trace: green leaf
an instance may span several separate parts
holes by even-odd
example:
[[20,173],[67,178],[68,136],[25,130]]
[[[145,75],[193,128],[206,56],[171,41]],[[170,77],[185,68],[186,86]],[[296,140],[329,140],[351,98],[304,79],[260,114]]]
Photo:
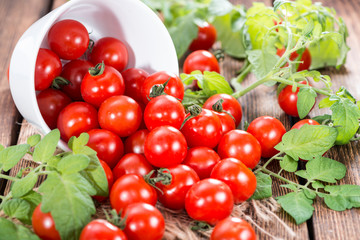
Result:
[[71,174],[79,172],[83,170],[88,167],[90,162],[90,158],[88,156],[81,154],[76,154],[72,155],[69,155],[61,159],[57,165],[57,169],[63,174]]
[[331,115],[327,114],[322,115],[311,118],[321,124],[326,125],[330,123],[331,121]]
[[293,191],[296,191],[297,189],[297,187],[295,185],[291,184],[284,184],[279,186],[282,187],[287,188]]
[[283,0],[275,0],[273,3],[274,12],[275,11],[277,11],[280,7],[281,6],[286,3],[291,3],[289,4],[293,3],[291,1]]
[[4,146],[0,144],[0,151],[4,150],[6,148]]
[[311,199],[307,198],[303,191],[299,191],[301,192],[292,192],[287,194],[283,196],[280,196],[276,198],[278,202],[281,206],[289,215],[293,217],[296,223],[296,224],[300,224],[306,221],[311,218],[312,215],[314,210],[313,205],[312,207],[313,202]]
[[212,0],[209,5],[208,8],[209,14],[215,16],[222,16],[229,13],[233,9],[233,5],[227,0]]
[[30,173],[23,178],[16,181],[12,184],[11,192],[13,197],[17,198],[25,195],[34,188],[38,178],[38,175],[33,171],[31,171]]
[[28,219],[29,212],[31,211],[31,207],[29,203],[26,201],[22,199],[9,199],[11,200],[7,200],[4,205],[3,208],[4,211],[7,216],[19,219],[20,221],[24,221],[28,223],[31,223],[31,219],[32,218]]
[[335,160],[323,157],[322,157],[309,161],[306,165],[306,171],[309,177],[308,179],[311,180],[319,180],[325,182],[332,183],[336,183],[336,181],[341,179],[345,176],[346,172],[346,166],[343,164]]
[[313,183],[312,181],[312,187],[317,190],[318,189],[326,187],[322,184],[322,183],[318,181],[314,181]]
[[337,136],[337,130],[331,127],[322,125],[309,125],[305,124],[301,129],[295,129],[291,130],[283,135],[282,140],[279,144],[274,147],[279,151],[284,152],[295,160],[301,158],[305,160],[310,160],[321,156],[328,150],[333,146]]
[[43,138],[37,145],[34,150],[33,155],[33,159],[35,162],[39,162],[46,163],[48,159],[52,157],[56,149],[58,143],[60,139],[60,133],[58,129],[54,129],[49,133],[43,137]]
[[354,207],[360,207],[360,186],[358,185],[328,185],[330,186],[325,186],[325,191],[329,192],[330,194],[324,196],[324,200],[326,205],[330,208],[337,211],[343,211],[347,209],[350,209]]
[[268,198],[272,196],[272,180],[270,176],[264,173],[260,172],[256,172],[257,185],[254,193],[250,199],[257,200]]
[[300,171],[296,171],[295,174],[300,177],[305,179],[309,179],[310,178],[308,174],[305,170],[298,170]]
[[314,21],[311,19],[310,19],[303,29],[302,31],[302,35],[307,36],[309,36],[312,32],[314,28]]
[[255,75],[258,80],[262,79],[263,78],[273,69],[279,58],[276,54],[270,52],[266,49],[261,49],[256,50],[246,51],[247,55],[248,55],[248,59],[253,66],[252,71]]
[[300,120],[301,119],[308,115],[308,114],[314,106],[316,97],[317,95],[313,88],[311,87],[301,87],[298,94],[297,107],[299,115]]
[[82,151],[83,147],[85,147],[89,140],[89,136],[88,133],[81,133],[79,137],[74,137],[76,136],[71,137],[68,143],[69,148],[75,153],[79,153],[77,152]]
[[21,225],[14,224],[13,222],[4,218],[0,218],[0,230],[1,228],[0,240],[40,240],[38,236],[30,231],[29,229]]
[[213,95],[213,92],[217,93],[221,93],[232,94],[233,92],[232,88],[222,75],[218,74],[220,73],[214,72],[204,71],[204,77],[202,85],[201,86],[199,82],[200,89],[201,87],[205,92],[209,93],[209,96]]
[[303,189],[305,196],[310,199],[315,199],[316,195],[317,196],[315,192],[311,191],[308,189]]
[[2,170],[6,172],[8,171],[16,165],[24,156],[29,150],[31,145],[27,144],[21,144],[19,145],[11,146],[4,149],[0,152],[0,165],[1,169],[0,170]]
[[328,108],[332,106],[335,102],[336,101],[331,101],[329,97],[322,99],[319,103],[319,108]]
[[291,172],[295,172],[297,170],[298,166],[298,161],[295,161],[294,159],[287,155],[286,154],[280,162],[280,167],[286,171]]
[[41,136],[38,134],[37,134],[30,136],[29,138],[28,136],[27,143],[28,144],[32,147],[33,147],[39,143],[41,139]]

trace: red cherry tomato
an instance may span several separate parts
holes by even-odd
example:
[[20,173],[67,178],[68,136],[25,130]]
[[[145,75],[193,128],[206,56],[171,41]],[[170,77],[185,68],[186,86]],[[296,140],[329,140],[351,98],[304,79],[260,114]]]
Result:
[[269,158],[273,156],[279,152],[274,148],[281,141],[282,137],[286,132],[284,125],[277,119],[269,116],[263,116],[255,119],[251,122],[247,130],[251,134],[258,140],[261,146],[261,156],[265,158]]
[[51,129],[52,129],[56,128],[57,124],[57,120],[58,116],[62,109],[63,109],[69,104],[72,102],[70,98],[64,93],[58,90],[55,90],[50,88],[42,91],[36,96],[37,100],[39,109],[44,120],[49,127]]
[[142,118],[142,111],[138,103],[134,102],[136,101],[131,98],[123,95],[119,96],[114,96],[109,98],[102,103],[99,109],[98,116],[99,114],[99,123],[101,128],[109,130],[115,133],[121,137],[125,137],[130,135],[137,131],[140,125]]
[[217,223],[213,230],[211,234],[210,240],[255,240],[257,239],[256,234],[254,230],[250,224],[244,220],[241,219],[236,217],[230,217],[224,219]]
[[155,98],[151,99],[151,101],[146,105],[144,113],[144,119],[146,126],[150,131],[158,126],[162,126],[166,125],[174,127],[179,130],[185,118],[185,110],[183,106],[180,101],[173,97],[169,95],[162,95]]
[[130,205],[122,212],[121,216],[126,218],[125,226],[124,231],[128,239],[135,240],[161,240],[164,234],[165,230],[165,221],[163,216],[159,210],[153,206],[149,204],[145,203],[135,203]]
[[84,60],[77,59],[69,62],[64,65],[60,76],[64,78],[69,81],[70,81],[70,83],[61,87],[63,92],[64,92],[75,101],[82,101],[81,91],[80,89],[82,80],[90,68],[94,67],[94,66],[91,62]]
[[299,129],[304,125],[306,124],[311,125],[320,125],[317,121],[310,119],[304,119],[302,120],[301,120],[294,124],[291,129]]
[[90,56],[90,60],[93,64],[97,64],[103,62],[106,66],[111,66],[120,72],[124,70],[128,63],[128,52],[126,47],[124,43],[118,39],[110,37],[105,37],[98,40],[95,44],[93,48]]
[[137,131],[131,135],[126,139],[124,144],[125,152],[126,153],[132,153],[143,154],[144,152],[144,146],[145,140],[149,132],[147,129],[142,129]]
[[169,126],[161,126],[152,130],[148,135],[145,141],[144,149],[144,153],[146,158],[153,166],[165,168],[174,166],[181,163],[185,159],[187,151],[187,145],[186,140],[182,133],[177,129],[173,127]]
[[98,158],[99,158],[106,162],[111,169],[114,168],[118,161],[120,160],[124,153],[124,147],[121,138],[114,133],[108,130],[104,129],[93,129],[88,132],[89,136],[89,140],[87,144],[90,148],[94,149],[97,153]]
[[88,48],[89,44],[89,35],[87,30],[84,25],[79,22],[75,20],[70,19],[66,19],[55,23],[50,29],[48,35],[48,42],[50,47],[59,57],[63,59],[70,60],[76,59],[80,57],[85,53]]
[[[110,168],[106,162],[100,159],[99,160],[99,161],[102,167],[103,168],[107,179],[109,192],[109,194],[112,187],[114,180],[113,174]],[[94,196],[93,198],[100,202],[104,201],[107,197],[101,196]]]
[[142,98],[140,94],[142,86],[145,80],[149,75],[147,72],[141,69],[135,68],[129,68],[121,73],[123,77],[125,84],[125,91],[124,95],[128,96],[134,99],[134,100],[138,102],[142,102]]
[[110,66],[106,66],[101,64],[95,67],[93,73],[88,72],[84,77],[81,84],[81,94],[84,100],[85,101],[91,104],[97,108],[100,107],[101,103],[107,99],[112,96],[121,95],[125,92],[125,85],[122,77],[120,73],[114,68]]
[[55,78],[60,75],[60,74],[62,70],[62,66],[61,62],[59,58],[55,53],[50,50],[42,48],[40,48],[37,58],[35,68],[35,90],[38,91],[44,90],[50,87],[54,79]]
[[182,100],[184,96],[184,86],[181,80],[177,75],[165,71],[162,71],[152,74],[145,79],[141,88],[141,94],[143,103],[147,104],[150,101],[151,97],[149,96],[152,91],[152,87],[156,85],[160,85],[163,84],[168,81],[168,82],[164,90],[165,93],[174,97],[180,101],[182,101]]
[[201,180],[193,185],[189,190],[186,195],[185,200],[185,208],[189,216],[194,219],[200,221],[204,221],[212,225],[214,225],[219,221],[227,217],[231,214],[233,207],[234,203],[233,196],[231,190],[225,183],[221,181],[216,179],[209,178]]
[[[298,71],[308,70],[310,68],[311,64],[311,56],[310,51],[306,48],[303,53],[300,60],[298,60],[303,62],[301,63],[299,63],[297,70]],[[293,52],[292,54],[291,52],[289,59],[292,61],[296,60],[298,57],[299,56],[297,52]],[[286,49],[284,48],[280,48],[278,49],[277,50],[277,55],[280,57],[285,53]],[[288,65],[288,63],[286,63],[285,66],[286,68]]]
[[172,177],[171,183],[168,185],[164,185],[160,182],[155,185],[162,191],[158,191],[158,200],[166,207],[171,209],[176,210],[184,209],[185,205],[185,197],[187,192],[193,184],[199,181],[199,178],[196,172],[188,166],[182,164],[176,165],[178,166],[167,168]]
[[142,154],[130,153],[124,155],[113,169],[114,180],[115,179],[116,180],[122,176],[126,174],[136,174],[141,176],[145,176],[153,170],[153,168],[150,164]]
[[229,186],[232,191],[234,199],[234,203],[237,204],[244,202],[252,196],[256,189],[257,183],[255,175],[249,168],[237,159],[233,158],[226,158],[217,163],[213,169],[211,173],[211,178],[215,178],[224,182]]
[[[189,147],[203,146],[207,147],[212,148],[216,147],[220,140],[222,135],[222,126],[219,118],[213,111],[206,109],[202,109],[200,114],[186,121],[181,130],[187,141]],[[190,114],[190,113],[186,115],[186,119]]]
[[57,128],[59,129],[62,139],[67,142],[72,136],[78,137],[81,133],[86,132],[99,127],[98,119],[97,114],[98,116],[97,110],[91,105],[87,103],[83,102],[73,102],[65,107],[60,113],[57,122]]
[[198,28],[198,33],[197,38],[193,40],[189,47],[190,51],[202,50],[206,50],[210,49],[215,42],[217,37],[217,33],[215,27],[211,24],[207,22],[205,22],[200,26]]
[[184,61],[183,70],[184,73],[189,74],[194,71],[196,70],[200,70],[201,72],[208,71],[214,71],[218,73],[220,73],[220,69],[218,61],[214,55],[208,51],[206,50],[197,50],[188,55]]
[[232,96],[228,94],[216,94],[207,99],[203,106],[203,108],[208,109],[212,109],[212,107],[215,103],[221,99],[223,99],[222,106],[223,110],[229,113],[234,117],[235,121],[235,128],[238,126],[241,121],[242,117],[242,109],[241,105],[237,100],[237,99]]
[[157,194],[154,188],[147,183],[145,181],[142,176],[135,174],[126,174],[117,179],[114,183],[110,192],[110,203],[112,208],[119,212],[125,209],[128,205],[132,203],[141,202],[148,203],[155,206],[157,199]]
[[190,148],[187,153],[187,155],[184,161],[183,160],[183,164],[190,166],[191,168],[195,170],[201,180],[202,179],[209,178],[212,170],[215,165],[220,161],[220,157],[219,156],[213,149],[206,147],[193,147],[195,148]]
[[227,113],[223,112],[212,111],[219,117],[222,127],[222,133],[223,135],[230,131],[235,129],[235,123],[234,119]]
[[249,133],[242,130],[235,129],[229,132],[222,137],[219,144],[217,149],[218,153],[221,158],[231,158],[229,157],[235,158],[239,160],[249,168],[253,169],[257,165],[260,160],[261,156],[261,147],[259,142],[254,136]]
[[32,226],[34,230],[34,231],[41,239],[52,240],[61,240],[60,235],[58,231],[57,231],[55,227],[55,223],[51,215],[51,213],[43,213],[41,210],[41,204],[39,204],[35,209],[32,216]]
[[86,225],[83,229],[81,233],[80,238],[79,240],[101,240],[105,239],[110,240],[127,240],[127,238],[124,232],[120,229],[114,225],[103,219],[95,219]]

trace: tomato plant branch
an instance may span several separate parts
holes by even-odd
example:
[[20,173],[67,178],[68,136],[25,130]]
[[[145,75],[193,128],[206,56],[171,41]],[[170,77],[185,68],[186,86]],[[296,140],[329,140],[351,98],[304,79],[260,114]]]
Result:
[[20,180],[18,178],[10,176],[3,174],[0,173],[0,178],[6,179],[11,181],[15,181]]

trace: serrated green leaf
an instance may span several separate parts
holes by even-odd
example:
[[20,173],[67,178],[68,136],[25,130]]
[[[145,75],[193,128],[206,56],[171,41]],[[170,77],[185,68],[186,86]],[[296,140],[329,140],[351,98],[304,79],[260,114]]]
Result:
[[69,148],[75,153],[79,153],[77,152],[82,151],[83,147],[85,147],[89,140],[89,136],[88,133],[81,133],[79,136],[79,137],[72,136],[69,141],[68,144]]
[[31,171],[30,173],[23,178],[16,181],[12,184],[11,192],[13,197],[18,198],[23,196],[33,189],[37,181],[38,177],[38,176],[35,172]]
[[319,103],[319,108],[328,108],[332,106],[335,102],[336,101],[331,101],[329,97],[322,99]]
[[21,144],[19,145],[11,146],[4,149],[0,152],[0,164],[1,168],[0,170],[2,170],[6,172],[8,171],[16,165],[30,149],[30,145],[28,144]]
[[291,172],[295,172],[297,170],[298,166],[298,161],[296,161],[289,156],[287,155],[286,154],[280,162],[280,167],[286,171]]
[[19,219],[20,221],[24,221],[28,223],[28,224],[31,223],[31,218],[29,219],[28,217],[31,210],[31,208],[30,204],[26,201],[22,199],[16,199],[18,198],[14,199],[11,199],[5,202],[4,206],[3,204],[3,209],[5,213],[7,216]]
[[28,136],[27,143],[28,144],[32,147],[39,143],[41,139],[41,136],[39,134],[35,134],[33,135],[29,137]]
[[304,170],[300,170],[295,172],[296,175],[305,179],[309,179],[309,177],[308,173]]
[[17,225],[12,222],[11,221],[4,218],[0,218],[0,230],[1,228],[0,240],[40,240],[38,236],[30,231],[29,229],[21,225]]
[[56,149],[58,143],[60,139],[60,133],[58,129],[54,129],[49,133],[43,137],[43,138],[37,145],[34,150],[33,155],[33,159],[35,162],[39,162],[46,163],[48,159],[52,157]]
[[257,184],[256,189],[254,193],[250,199],[257,200],[268,198],[272,196],[272,180],[270,176],[264,173],[260,172],[256,172],[255,175],[257,180]]
[[248,59],[253,66],[252,68],[252,72],[254,73],[258,80],[262,79],[264,77],[273,69],[279,58],[277,55],[269,52],[265,49],[262,50],[258,49],[260,50],[255,50],[247,51]]
[[208,8],[209,14],[213,16],[222,16],[232,11],[233,7],[233,5],[227,0],[212,0],[209,5]]
[[282,187],[287,188],[293,191],[296,191],[297,189],[297,187],[295,185],[291,184],[284,184],[279,186]]
[[311,191],[308,189],[303,189],[303,191],[306,197],[310,199],[315,199],[316,195],[317,196],[315,192]]
[[322,183],[318,181],[315,181],[311,183],[311,184],[314,189],[318,189],[326,187],[322,184]]
[[194,80],[196,80],[200,82],[201,83],[203,82],[204,76],[202,72],[198,70],[194,71],[189,74],[182,73],[180,74],[180,78],[181,78],[183,83],[186,85],[191,85]]
[[209,96],[210,97],[214,92],[217,93],[222,93],[231,94],[234,92],[233,91],[229,84],[225,79],[223,76],[216,72],[214,72],[204,71],[204,77],[202,86],[200,82],[198,83],[201,89],[202,88]]
[[90,162],[90,158],[88,156],[81,154],[75,154],[73,155],[69,155],[63,158],[59,161],[57,165],[57,169],[63,174],[71,174],[79,172],[83,170],[88,167]]
[[350,209],[354,207],[360,207],[360,186],[358,185],[328,185],[327,187],[326,185],[324,190],[330,193],[329,195],[325,195],[324,198],[325,204],[330,208],[337,211],[343,211],[347,209]]
[[319,157],[319,158],[309,161],[306,165],[306,171],[309,177],[309,180],[319,180],[325,182],[332,183],[336,183],[336,181],[341,179],[345,176],[346,172],[346,166],[343,164],[335,160],[323,157]]
[[298,94],[297,107],[300,120],[301,119],[308,115],[308,114],[314,106],[316,97],[317,95],[313,88],[311,87],[301,87]]
[[296,224],[300,224],[306,221],[311,218],[312,215],[314,210],[313,205],[312,207],[313,202],[311,199],[307,198],[303,191],[299,191],[301,192],[292,192],[287,194],[283,196],[280,196],[276,198],[278,202],[281,206],[289,215],[293,217],[296,223]]

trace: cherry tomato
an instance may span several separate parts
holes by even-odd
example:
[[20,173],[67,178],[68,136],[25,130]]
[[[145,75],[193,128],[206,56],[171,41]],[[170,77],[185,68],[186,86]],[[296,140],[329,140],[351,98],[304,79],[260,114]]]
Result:
[[58,90],[54,90],[54,89],[49,88],[42,91],[36,96],[39,109],[44,120],[49,127],[51,129],[52,129],[56,128],[57,124],[57,120],[58,116],[62,109],[64,109],[67,105],[71,103],[72,101],[66,94]]
[[[301,63],[299,63],[297,70],[298,71],[308,70],[310,68],[311,64],[311,56],[310,51],[306,48],[303,53],[300,60],[298,60],[303,62]],[[292,54],[291,52],[289,59],[292,61],[296,60],[298,57],[299,56],[297,52],[293,52]],[[281,57],[284,54],[286,50],[285,48],[280,48],[278,49],[277,50],[277,55]],[[288,65],[288,63],[286,63],[285,66],[286,68]]]
[[235,128],[238,126],[241,121],[242,117],[242,109],[241,105],[237,100],[237,99],[232,96],[228,94],[216,94],[207,99],[203,106],[203,108],[208,109],[212,109],[212,107],[215,103],[221,99],[223,99],[222,106],[223,110],[229,113],[234,117],[235,121]]
[[239,160],[249,168],[253,169],[257,165],[260,160],[261,156],[261,145],[255,137],[249,133],[242,130],[235,129],[229,132],[222,137],[219,144],[217,149],[218,153],[221,158],[231,158],[229,157],[235,158]]
[[230,131],[235,129],[235,123],[234,119],[227,113],[223,112],[212,111],[219,117],[222,127],[222,133],[223,135]]
[[78,137],[81,133],[86,132],[99,127],[98,119],[97,114],[98,116],[97,110],[91,105],[87,103],[83,102],[73,102],[66,106],[60,113],[57,122],[57,128],[59,129],[62,139],[67,142],[72,136]]
[[227,217],[231,214],[233,208],[234,202],[232,193],[230,188],[223,182],[216,179],[208,178],[199,181],[192,186],[187,193],[185,199],[185,208],[189,216],[194,219],[200,221],[204,221],[212,225],[214,225],[219,221]]
[[206,50],[210,49],[215,42],[217,37],[217,33],[215,27],[211,24],[207,22],[205,22],[200,26],[198,26],[198,33],[197,38],[193,40],[189,47],[190,51],[202,50]]
[[89,44],[89,35],[87,30],[84,25],[79,22],[71,19],[67,19],[56,22],[50,29],[48,35],[48,43],[50,47],[59,57],[63,59],[70,60],[76,59],[80,57],[85,53],[88,48]]
[[159,210],[153,206],[149,204],[145,203],[133,203],[124,210],[121,215],[123,218],[126,217],[126,219],[124,231],[128,239],[135,240],[161,240],[164,234],[165,230],[165,221],[163,216]]
[[299,129],[304,125],[306,124],[311,125],[320,125],[317,121],[310,119],[304,119],[302,120],[301,120],[294,124],[291,129]]
[[215,178],[224,182],[229,186],[232,191],[234,199],[234,203],[237,204],[244,202],[252,196],[256,189],[257,183],[255,175],[247,166],[237,159],[233,158],[227,158],[222,160],[216,164],[211,173],[211,178]]
[[174,166],[181,163],[185,159],[187,151],[187,143],[185,138],[181,132],[177,129],[173,127],[169,126],[161,126],[152,130],[148,135],[145,141],[144,149],[144,153],[146,158],[153,166],[165,168]]
[[144,176],[154,169],[142,154],[130,153],[128,153],[123,156],[114,168],[113,171],[114,179],[116,180],[122,176],[126,174],[136,174],[142,176]]
[[212,170],[215,165],[220,161],[220,157],[219,156],[213,149],[206,147],[193,147],[195,148],[190,148],[187,153],[187,155],[184,161],[183,160],[183,164],[190,166],[191,168],[195,170],[201,180],[202,179],[209,178]]
[[[207,147],[212,148],[216,147],[220,140],[222,135],[222,126],[219,118],[213,111],[206,109],[202,109],[200,114],[186,121],[181,130],[187,141],[189,147],[203,146]],[[189,112],[186,116],[186,119],[190,114]]]
[[99,109],[98,116],[99,114],[99,123],[101,128],[109,130],[115,133],[121,137],[125,137],[130,135],[137,131],[140,125],[142,118],[142,111],[138,103],[134,102],[136,101],[131,98],[123,95],[119,96],[114,96],[109,98],[102,103]]
[[184,86],[180,78],[174,74],[165,71],[161,71],[153,74],[152,74],[145,79],[141,88],[141,94],[143,103],[147,104],[150,100],[152,97],[149,96],[152,91],[152,87],[156,85],[158,86],[168,81],[168,82],[164,90],[165,93],[172,96],[176,98],[181,102],[184,96]]
[[237,217],[229,217],[224,219],[217,223],[213,230],[211,234],[210,240],[255,240],[257,239],[255,231],[249,223]]
[[93,48],[90,56],[90,60],[93,64],[97,64],[103,62],[106,66],[111,66],[120,72],[124,70],[128,63],[128,52],[126,47],[124,43],[118,39],[111,37],[105,37],[98,40],[95,44]]
[[126,139],[124,144],[125,152],[126,153],[132,153],[143,154],[144,152],[144,146],[145,140],[149,132],[147,129],[142,129],[137,131],[131,135]]
[[194,71],[196,70],[200,70],[201,72],[208,71],[214,71],[218,73],[220,73],[220,69],[218,61],[214,55],[210,52],[206,50],[197,50],[188,55],[184,61],[183,70],[184,73],[189,74]]
[[58,231],[56,230],[55,223],[51,215],[51,213],[43,213],[41,210],[41,204],[39,204],[35,209],[32,215],[32,226],[34,230],[34,231],[41,239],[48,240],[61,240],[60,235]]
[[89,136],[89,140],[87,144],[90,148],[94,149],[97,153],[98,158],[99,158],[106,162],[111,169],[114,168],[118,161],[120,160],[124,153],[124,147],[121,138],[114,133],[108,130],[104,129],[93,129],[88,132]]
[[173,97],[169,95],[162,95],[152,99],[146,106],[144,113],[144,119],[147,129],[151,130],[157,127],[166,125],[174,127],[179,130],[185,118],[185,110],[183,106],[180,101]]
[[84,77],[81,84],[81,94],[84,100],[85,101],[91,104],[97,108],[100,107],[101,103],[107,99],[112,96],[121,95],[125,92],[125,85],[122,77],[120,73],[114,68],[110,66],[105,66],[104,64],[100,64],[95,67],[93,72],[89,71]]
[[132,98],[136,101],[138,102],[142,102],[142,98],[140,94],[142,86],[145,80],[149,75],[147,72],[141,69],[137,68],[129,68],[121,73],[123,77],[125,84],[125,91],[124,95],[128,96]]
[[247,131],[255,137],[259,142],[261,146],[261,156],[265,158],[269,158],[273,156],[279,152],[274,148],[282,140],[282,136],[287,132],[284,126],[278,119],[268,116],[263,116],[257,118],[252,121],[248,127]]
[[70,82],[70,83],[61,87],[63,92],[64,92],[75,101],[82,101],[81,91],[80,89],[82,80],[90,68],[94,67],[94,66],[91,62],[84,60],[77,59],[69,62],[64,65],[60,76],[64,78]]
[[62,70],[62,66],[61,62],[59,58],[55,53],[50,50],[42,48],[40,48],[37,58],[35,68],[35,90],[38,91],[44,90],[50,87],[54,79],[55,78],[60,75],[60,74]]
[[[114,180],[113,174],[110,168],[106,162],[100,159],[99,160],[99,161],[102,167],[103,168],[107,179],[109,192],[109,194],[112,187]],[[94,196],[93,198],[100,202],[104,201],[104,200],[108,198],[104,196]]]
[[157,194],[154,188],[147,183],[145,181],[142,176],[135,174],[125,174],[119,178],[115,181],[110,192],[110,203],[112,208],[119,212],[123,210],[131,203],[141,202],[148,203],[155,206],[157,199]]
[[166,207],[171,209],[176,210],[184,209],[185,205],[185,197],[187,192],[193,184],[199,181],[199,178],[197,174],[193,169],[188,166],[182,164],[176,165],[178,166],[167,168],[172,177],[171,183],[169,185],[165,185],[160,182],[155,185],[162,191],[158,191],[158,200]]
[[96,219],[94,220],[93,220],[84,227],[82,231],[80,236],[80,240],[101,240],[105,239],[110,240],[127,240],[127,238],[124,232],[120,229],[114,225],[103,219]]

